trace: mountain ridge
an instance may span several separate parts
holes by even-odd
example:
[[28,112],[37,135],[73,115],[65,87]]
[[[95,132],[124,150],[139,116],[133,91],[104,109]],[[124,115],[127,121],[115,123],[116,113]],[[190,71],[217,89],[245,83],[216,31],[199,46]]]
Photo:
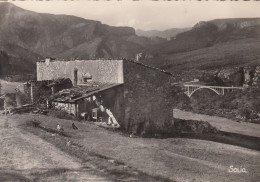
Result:
[[[24,10],[10,3],[0,3],[0,74],[19,73],[17,72],[31,73],[36,71],[36,61],[45,57],[55,57],[61,59],[69,59],[76,58],[81,59],[104,58],[113,58],[122,57],[133,60],[137,55],[141,53],[140,61],[165,69],[172,72],[190,69],[212,69],[222,66],[245,64],[252,62],[257,63],[260,58],[259,41],[260,43],[260,18],[247,18],[217,19],[198,23],[188,30],[177,34],[174,39],[168,40],[158,37],[151,37],[137,36],[134,28],[130,27],[116,27],[103,24],[100,21],[90,20],[69,15],[55,15]],[[224,54],[221,57],[215,53]]]
[[[24,65],[19,63],[18,59],[23,59],[22,56],[26,54],[30,54],[33,56],[27,56],[28,60],[26,64],[30,63],[30,67],[34,65],[38,57],[59,57],[63,58],[80,57],[84,59],[103,57],[103,58],[120,57],[124,57],[130,59],[134,59],[137,53],[141,51],[154,42],[152,39],[137,36],[133,27],[116,27],[103,24],[100,21],[90,20],[69,15],[55,15],[43,13],[37,13],[32,11],[28,11],[7,2],[4,2],[0,4],[0,47],[3,54],[8,57],[9,62],[13,63],[17,62],[16,68],[25,67]],[[7,45],[16,49],[19,49],[21,54],[17,54],[17,51],[8,48]],[[1,59],[1,65],[4,65],[5,60]],[[6,72],[7,69],[1,68],[2,72]],[[23,49],[25,53],[21,53]],[[21,70],[29,70],[25,68]]]
[[[193,74],[193,72],[215,71],[220,69],[236,67],[243,67],[249,65],[255,66],[260,65],[260,18],[242,18],[240,19],[218,19],[205,22],[200,22],[194,25],[191,30],[178,34],[175,39],[167,42],[156,45],[151,49],[152,58],[145,59],[143,62],[159,67],[173,73],[178,73],[185,72],[185,74]],[[196,78],[196,75],[192,76]]]
[[136,29],[136,33],[138,36],[151,37],[157,37],[169,39],[173,37],[174,37],[180,33],[190,30],[192,28],[170,28],[172,29],[161,30],[163,31],[157,30],[150,30],[146,31],[141,29]]
[[[153,48],[153,52],[155,51],[159,54],[169,54],[181,52],[185,52],[207,47],[211,46],[218,43],[236,40],[246,38],[253,38],[260,39],[260,18],[252,18],[254,19],[246,18],[241,19],[226,19],[220,20],[222,19],[213,20],[205,22],[200,22],[194,25],[192,29],[188,31],[178,34],[175,39],[157,45]],[[241,28],[237,29],[237,24],[243,24],[253,22],[252,26],[245,26]],[[221,25],[222,28],[218,29],[220,28],[216,25]],[[159,51],[158,47],[162,48]]]

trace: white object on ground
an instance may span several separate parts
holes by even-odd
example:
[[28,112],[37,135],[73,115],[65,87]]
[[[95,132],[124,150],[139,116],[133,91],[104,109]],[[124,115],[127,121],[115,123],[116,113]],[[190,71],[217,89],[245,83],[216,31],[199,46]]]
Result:
[[109,117],[108,120],[108,124],[113,124],[114,126],[118,126],[119,127],[120,126],[113,114],[109,109],[106,109],[106,113],[107,113]]

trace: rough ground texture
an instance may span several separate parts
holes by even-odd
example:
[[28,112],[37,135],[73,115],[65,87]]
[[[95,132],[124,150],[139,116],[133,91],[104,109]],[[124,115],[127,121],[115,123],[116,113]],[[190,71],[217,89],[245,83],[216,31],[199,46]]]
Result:
[[[20,115],[8,116],[6,117],[0,114],[0,139],[1,143],[0,156],[0,181],[72,181],[87,181],[91,182],[98,181],[149,181],[153,182],[160,181],[171,181],[165,178],[153,176],[145,174],[124,164],[108,158],[99,154],[95,154],[85,150],[81,150],[81,145],[71,142],[67,145],[72,133],[65,133],[62,135],[55,133],[55,129],[51,128],[44,128],[40,129],[33,127],[32,123],[30,119],[35,119],[32,121],[39,121],[37,116],[33,115]],[[52,125],[60,121],[53,118],[46,117],[42,117],[45,121],[49,119],[54,119]]]
[[213,126],[222,131],[239,134],[245,135],[247,136],[260,137],[260,126],[259,124],[243,122],[237,122],[231,119],[227,119],[222,117],[214,116],[210,116],[202,114],[196,114],[191,112],[179,110],[180,109],[174,109],[173,112],[174,118],[184,119],[187,120],[191,120],[206,121],[210,123]]
[[12,120],[1,115],[0,118],[0,139],[1,143],[0,156],[0,181],[72,181],[110,181],[108,178],[102,177],[99,175],[94,174],[93,170],[89,169],[79,160],[61,151],[53,145],[32,134],[21,130],[17,127],[17,123]]
[[[131,138],[127,135],[122,134],[104,129],[88,123],[83,123],[67,120],[63,120],[44,116],[28,114],[9,116],[9,123],[14,123],[18,121],[21,125],[27,121],[37,120],[43,128],[55,129],[57,123],[62,124],[65,132],[68,137],[57,136],[56,139],[49,133],[39,128],[26,126],[26,130],[29,131],[54,144],[64,151],[73,154],[77,154],[79,150],[82,159],[86,153],[93,153],[97,154],[105,159],[111,160],[126,166],[130,166],[137,169],[138,173],[143,172],[155,176],[159,176],[156,181],[163,181],[167,178],[174,181],[258,181],[259,177],[259,151],[249,149],[241,147],[203,140],[180,138],[159,139]],[[55,160],[46,160],[39,165],[49,165],[53,167],[66,166],[75,167],[77,170],[80,166],[77,160],[56,149],[52,149],[63,156],[67,156],[63,161],[59,163],[59,158]],[[11,164],[15,161],[19,162],[20,159],[13,155],[9,156],[5,151],[8,149],[1,149],[1,156],[3,161],[8,160],[12,162],[1,162],[1,165]],[[28,139],[26,145],[21,149],[25,150],[28,146],[33,145],[37,148],[39,141],[46,142],[32,135],[25,134],[36,140],[34,142]],[[247,173],[232,173],[228,172],[231,165],[237,168],[245,168]],[[2,132],[9,132],[10,128],[4,128],[4,124],[1,124],[1,140],[7,136]],[[43,155],[51,150],[43,148],[39,149],[41,155],[36,160],[41,160]],[[132,178],[133,181],[151,181],[151,179],[145,178]],[[62,142],[66,142],[71,141],[72,145],[70,148],[62,146]],[[73,130],[71,126],[73,122],[78,126],[79,130]],[[17,134],[11,137],[14,141],[22,137]],[[12,149],[13,142],[6,141],[6,145]],[[23,165],[18,164],[13,166],[12,172]],[[33,162],[34,157],[30,157],[32,164],[26,165],[29,166],[38,162]],[[122,171],[115,174],[122,177]],[[39,155],[32,151],[31,155]],[[54,154],[48,155],[49,159]],[[18,157],[22,152],[18,152]],[[100,160],[97,164],[101,165]],[[38,151],[38,149],[31,149],[33,150]],[[72,146],[76,146],[74,150]],[[27,152],[23,155],[27,156]],[[129,182],[132,180],[127,178]],[[2,118],[1,123],[4,123]],[[25,125],[20,126],[25,128]]]

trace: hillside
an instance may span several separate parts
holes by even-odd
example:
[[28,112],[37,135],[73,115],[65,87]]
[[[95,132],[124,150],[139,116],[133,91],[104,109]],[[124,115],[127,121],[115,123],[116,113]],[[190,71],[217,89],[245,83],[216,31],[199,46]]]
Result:
[[214,20],[207,22],[201,22],[197,24],[189,31],[177,35],[176,39],[163,43],[155,45],[152,49],[151,53],[154,57],[143,61],[146,63],[158,66],[174,73],[179,72],[195,70],[214,70],[229,67],[249,65],[260,65],[260,18],[249,18],[247,19],[232,19]]
[[177,35],[183,32],[190,30],[192,28],[171,28],[173,29],[162,30],[164,31],[154,30],[149,30],[147,31],[139,29],[136,30],[136,34],[139,36],[150,37],[157,37],[169,39],[176,36]]
[[195,25],[191,30],[177,35],[175,39],[164,43],[159,44],[154,47],[154,50],[157,50],[157,53],[164,54],[170,54],[195,50],[202,48],[209,47],[221,43],[250,38],[256,39],[260,40],[260,18],[244,18],[242,19],[228,19],[214,20],[206,22],[200,22]]
[[64,59],[77,58],[85,59],[99,57],[106,58],[117,57],[134,58],[137,53],[144,49],[144,48],[153,44],[151,39],[137,36],[134,29],[129,27],[117,27],[109,26],[97,21],[89,20],[73,16],[44,14],[25,10],[14,5],[13,4],[4,2],[5,3],[0,3],[0,48],[2,56],[6,56],[4,60],[2,57],[0,61],[2,74],[6,73],[6,69],[13,72],[22,71],[31,72],[37,60],[47,56],[55,57],[59,57]]
[[[156,31],[146,32],[139,30],[135,31],[132,27],[116,27],[105,25],[98,21],[89,20],[73,16],[44,14],[25,10],[7,2],[0,3],[0,74],[12,74],[31,73],[35,72],[35,62],[45,57],[54,57],[62,59],[78,58],[78,59],[123,57],[129,59],[134,59],[138,53],[142,53],[143,57],[140,60],[147,64],[156,66],[177,74],[184,71],[216,70],[225,67],[241,66],[249,64],[255,65],[259,65],[260,55],[260,18],[219,19],[206,22],[200,22],[189,30],[183,29],[171,29],[164,31]],[[163,37],[170,37],[176,37],[167,42]]]

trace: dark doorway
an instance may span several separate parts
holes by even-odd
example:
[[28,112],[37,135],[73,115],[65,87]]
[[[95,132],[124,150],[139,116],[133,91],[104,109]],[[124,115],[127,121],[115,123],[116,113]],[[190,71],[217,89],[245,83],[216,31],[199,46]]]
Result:
[[74,69],[74,86],[76,86],[78,81],[78,69]]

